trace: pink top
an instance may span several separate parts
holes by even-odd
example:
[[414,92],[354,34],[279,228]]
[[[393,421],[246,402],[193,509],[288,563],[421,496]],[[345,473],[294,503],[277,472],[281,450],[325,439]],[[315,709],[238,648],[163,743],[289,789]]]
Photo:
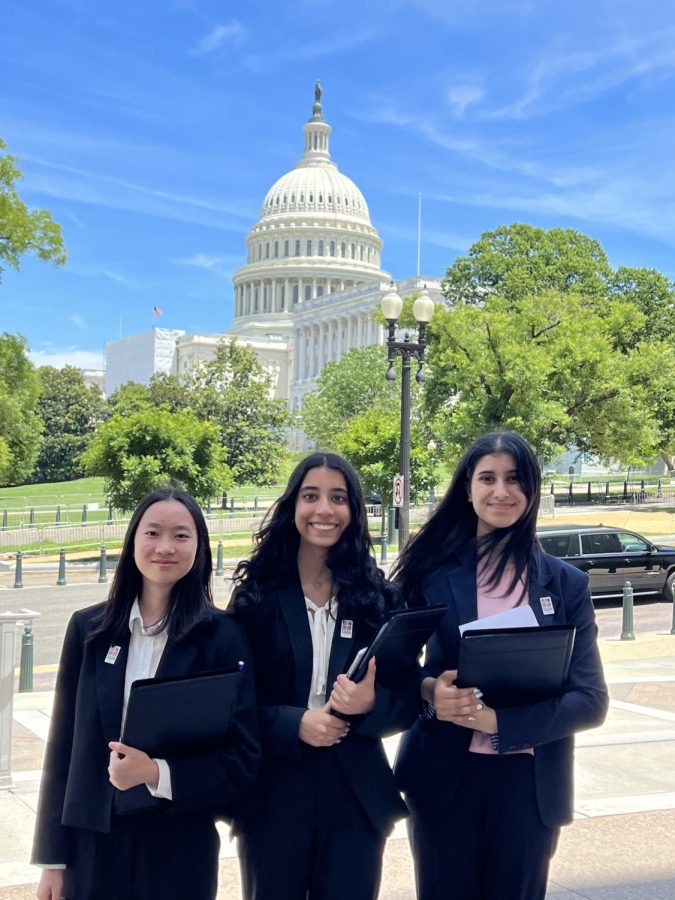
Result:
[[[512,565],[507,565],[499,583],[493,587],[486,584],[489,574],[484,566],[477,570],[477,617],[481,619],[507,610],[516,606],[520,598],[522,587],[522,582],[516,587],[515,591],[510,591],[509,586],[514,574],[514,569]],[[469,748],[470,752],[496,755],[497,751],[493,749],[489,734],[474,731],[471,743]],[[529,604],[529,597],[526,592],[519,605]],[[510,752],[534,754],[533,748]]]

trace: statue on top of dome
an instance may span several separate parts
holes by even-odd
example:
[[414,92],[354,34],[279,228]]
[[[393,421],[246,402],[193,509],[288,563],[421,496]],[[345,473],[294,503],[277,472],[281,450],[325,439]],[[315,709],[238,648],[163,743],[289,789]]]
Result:
[[317,79],[315,85],[315,102],[320,103],[323,91],[321,84],[319,79]]

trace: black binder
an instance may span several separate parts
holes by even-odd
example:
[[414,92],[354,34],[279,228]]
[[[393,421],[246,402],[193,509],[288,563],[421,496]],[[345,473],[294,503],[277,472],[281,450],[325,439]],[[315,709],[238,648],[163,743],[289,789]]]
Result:
[[407,675],[414,665],[422,649],[448,610],[446,604],[416,609],[395,611],[382,626],[364,653],[358,657],[347,672],[348,676],[354,681],[359,682],[366,674],[369,662],[372,657],[376,658],[376,680],[385,686],[394,685]]
[[563,624],[538,627],[468,630],[462,635],[459,651],[457,687],[477,687],[483,692],[485,704],[494,708],[525,705],[560,696],[565,688],[575,637],[575,626]]
[[[242,675],[241,671],[221,671],[171,677],[142,679],[132,683],[121,742],[145,752],[152,757],[161,758],[189,756],[214,750],[227,736],[237,702]],[[144,784],[125,791],[115,791],[115,813],[124,814],[162,808],[162,800],[151,795]]]

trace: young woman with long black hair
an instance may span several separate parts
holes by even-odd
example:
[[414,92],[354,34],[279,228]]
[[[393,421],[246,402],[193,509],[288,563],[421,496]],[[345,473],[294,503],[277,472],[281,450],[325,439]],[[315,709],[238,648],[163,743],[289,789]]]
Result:
[[[183,491],[169,488],[153,491],[142,500],[131,517],[107,602],[74,613],[67,628],[57,680],[55,700],[45,760],[32,861],[44,868],[37,895],[40,900],[210,900],[216,896],[219,842],[214,819],[250,786],[258,764],[259,746],[249,645],[239,625],[213,605],[210,583],[212,563],[207,525],[197,503]],[[138,749],[119,743],[121,727],[133,680],[237,668],[244,662],[241,690],[230,735],[218,751],[180,758],[154,759]],[[117,815],[114,790],[125,791],[140,785],[158,801],[152,811]]]
[[313,453],[296,466],[285,491],[260,530],[253,555],[236,569],[232,612],[245,627],[252,646],[263,751],[260,775],[236,818],[245,900],[374,900],[378,892],[384,841],[395,820],[406,813],[379,738],[409,725],[420,704],[415,681],[399,693],[377,685],[373,664],[363,682],[353,683],[344,673],[360,648],[366,646],[396,604],[394,591],[373,560],[362,491],[355,471],[341,457],[328,453]]
[[[609,704],[597,644],[597,632],[586,574],[542,551],[536,540],[536,521],[540,496],[540,471],[534,452],[518,433],[495,431],[476,440],[460,460],[447,493],[436,510],[403,552],[394,575],[409,606],[445,603],[449,609],[428,645],[420,691],[427,708],[401,740],[394,773],[411,810],[409,826],[419,900],[539,900],[545,896],[549,861],[555,849],[560,826],[572,820],[572,776],[574,733],[601,724]],[[565,690],[561,697],[529,705],[492,709],[481,699],[480,686],[456,688],[460,625],[527,603],[540,625],[570,623],[576,626],[576,638]]]

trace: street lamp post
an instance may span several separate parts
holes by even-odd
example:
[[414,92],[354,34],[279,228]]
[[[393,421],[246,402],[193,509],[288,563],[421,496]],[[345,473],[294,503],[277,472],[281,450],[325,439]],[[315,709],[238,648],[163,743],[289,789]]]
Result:
[[402,341],[396,340],[396,325],[401,313],[403,302],[395,290],[392,282],[389,290],[382,299],[381,307],[388,324],[388,332],[386,344],[388,349],[388,366],[386,377],[388,381],[395,381],[395,360],[398,355],[402,360],[400,451],[400,474],[403,479],[403,504],[399,509],[399,534],[398,538],[399,554],[403,549],[408,539],[409,529],[410,480],[410,385],[411,359],[415,358],[419,363],[415,378],[418,383],[422,383],[425,379],[423,368],[426,343],[426,328],[432,317],[434,309],[434,304],[425,287],[413,304],[413,311],[418,327],[417,341],[412,341],[410,333],[406,330]]

